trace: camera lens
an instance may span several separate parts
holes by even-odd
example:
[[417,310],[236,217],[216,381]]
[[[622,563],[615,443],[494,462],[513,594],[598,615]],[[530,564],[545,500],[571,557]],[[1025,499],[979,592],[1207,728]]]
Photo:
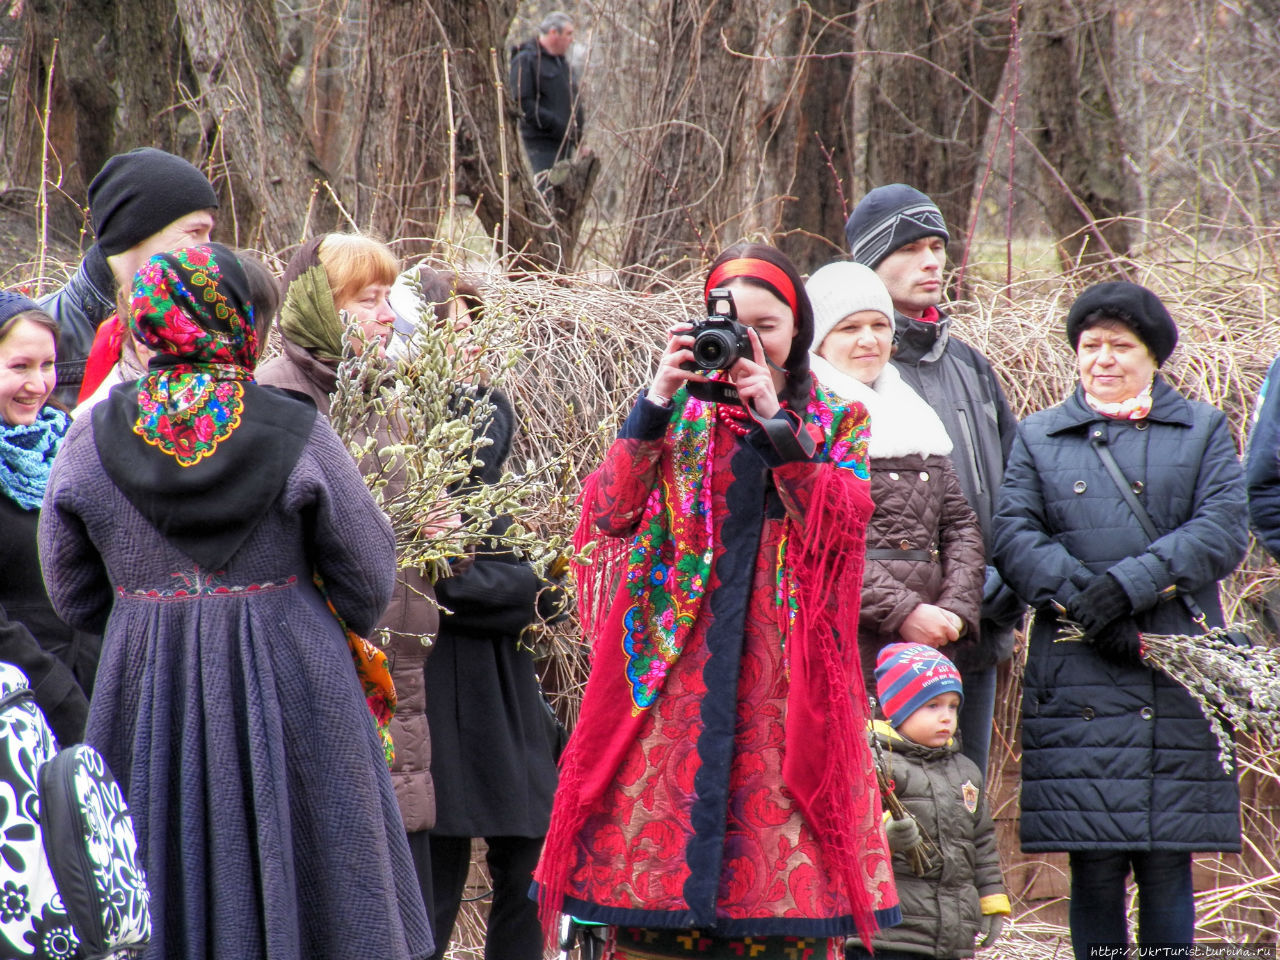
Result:
[[693,358],[699,369],[716,370],[730,366],[734,360],[733,345],[730,338],[725,332],[718,330],[705,330],[698,334],[692,348]]

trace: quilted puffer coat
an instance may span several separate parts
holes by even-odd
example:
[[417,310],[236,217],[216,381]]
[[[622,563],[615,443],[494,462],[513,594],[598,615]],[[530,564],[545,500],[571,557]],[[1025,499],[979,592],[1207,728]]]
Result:
[[[960,645],[977,636],[985,565],[983,541],[976,517],[966,500],[949,457],[910,455],[870,460],[872,496],[876,506],[867,531],[868,555],[864,575],[858,645],[864,652],[864,674],[866,651],[873,657],[885,645],[903,640],[898,631],[906,617],[921,603],[932,603],[959,615],[967,627]],[[930,560],[883,558],[895,552],[914,553],[928,552]]]
[[865,404],[871,418],[870,463],[872,498],[876,507],[866,531],[867,558],[864,574],[858,635],[863,674],[869,695],[874,696],[874,665],[880,648],[904,639],[898,632],[908,615],[922,603],[935,604],[959,616],[966,626],[960,641],[943,649],[949,656],[977,642],[985,571],[985,546],[976,515],[967,500],[950,457],[952,444],[940,419],[893,366],[886,366],[871,385],[861,384],[818,355],[811,355],[811,368],[822,384],[840,396]]
[[[1241,848],[1236,778],[1222,772],[1216,741],[1194,700],[1174,679],[1146,665],[1117,664],[1103,658],[1086,642],[1056,642],[1060,629],[1053,603],[1066,607],[1092,576],[1110,572],[1126,590],[1140,632],[1195,637],[1200,634],[1179,594],[1191,594],[1214,627],[1224,623],[1217,583],[1238,565],[1247,547],[1245,487],[1233,437],[1223,413],[1208,404],[1187,400],[1157,376],[1150,415],[1141,421],[1109,420],[1089,408],[1080,389],[1059,406],[1031,415],[1021,424],[1005,477],[995,528],[995,558],[1005,579],[1037,612],[1029,642],[1022,705],[1021,835],[1023,851],[1141,850],[1230,851]],[[1091,444],[1103,440],[1161,536],[1151,543]]]

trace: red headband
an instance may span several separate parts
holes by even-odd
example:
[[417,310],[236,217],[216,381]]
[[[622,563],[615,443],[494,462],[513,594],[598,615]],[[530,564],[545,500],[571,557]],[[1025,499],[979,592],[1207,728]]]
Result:
[[767,282],[781,294],[792,311],[794,317],[798,320],[797,294],[791,280],[781,268],[765,260],[750,258],[739,258],[724,262],[713,270],[708,278],[704,291],[704,301],[707,300],[710,290],[723,285],[725,281],[737,277],[753,277]]

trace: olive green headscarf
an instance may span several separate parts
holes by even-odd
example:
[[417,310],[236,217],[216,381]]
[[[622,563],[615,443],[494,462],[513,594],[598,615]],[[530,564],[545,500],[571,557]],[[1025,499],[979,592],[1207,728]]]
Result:
[[286,268],[283,279],[287,289],[278,321],[282,335],[288,340],[308,351],[320,361],[336,364],[342,359],[345,329],[338,312],[326,272],[317,255],[318,248],[327,235],[322,235],[313,239],[299,249]]

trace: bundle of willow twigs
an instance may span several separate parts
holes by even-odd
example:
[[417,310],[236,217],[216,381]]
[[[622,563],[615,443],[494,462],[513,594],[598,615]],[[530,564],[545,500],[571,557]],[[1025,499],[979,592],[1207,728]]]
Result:
[[[911,816],[895,792],[894,785],[890,772],[886,768],[883,752],[878,743],[875,744],[877,781],[885,808],[894,820],[902,820]],[[920,838],[904,853],[915,876],[923,876],[928,872],[931,862],[937,862],[939,852],[934,842],[928,835],[922,824],[917,823]]]
[[[1203,635],[1179,635],[1141,634],[1143,657],[1146,662],[1183,686],[1198,703],[1219,744],[1219,759],[1225,772],[1230,773],[1235,769],[1234,731],[1252,734],[1271,749],[1280,750],[1280,649],[1242,643],[1243,631],[1216,629]],[[1069,624],[1060,629],[1057,641],[1081,641],[1085,638],[1077,626]]]

